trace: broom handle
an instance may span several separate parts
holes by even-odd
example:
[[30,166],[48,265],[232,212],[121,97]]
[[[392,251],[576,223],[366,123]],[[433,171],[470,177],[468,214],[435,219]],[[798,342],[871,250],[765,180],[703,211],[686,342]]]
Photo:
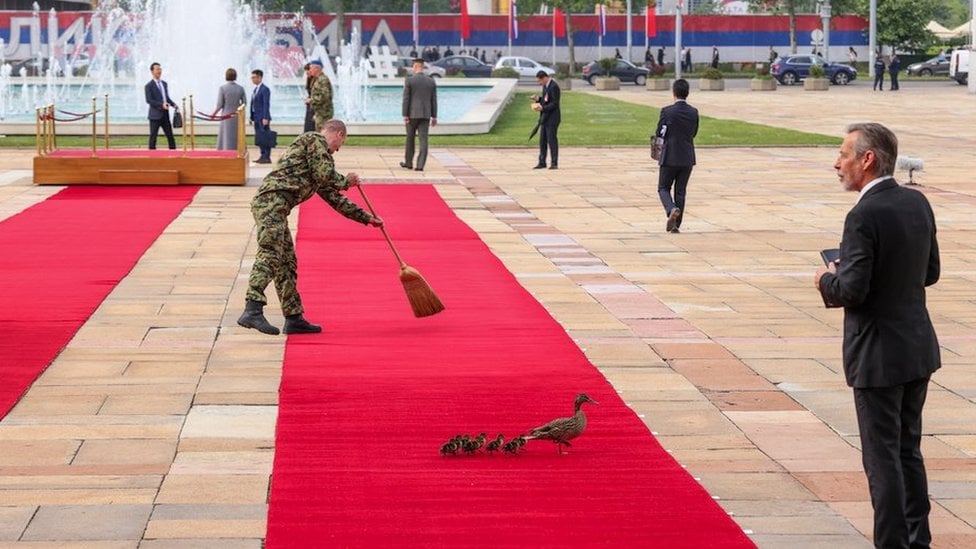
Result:
[[[407,266],[401,258],[393,242],[388,234],[384,225],[379,227],[400,265],[401,269]],[[370,212],[373,217],[378,217],[361,184],[357,186]]]

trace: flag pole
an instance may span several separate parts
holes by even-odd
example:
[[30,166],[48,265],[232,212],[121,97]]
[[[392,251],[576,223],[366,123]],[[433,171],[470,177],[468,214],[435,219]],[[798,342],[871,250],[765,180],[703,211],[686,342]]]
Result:
[[556,65],[556,22],[555,11],[553,11],[552,18],[552,63],[554,70]]

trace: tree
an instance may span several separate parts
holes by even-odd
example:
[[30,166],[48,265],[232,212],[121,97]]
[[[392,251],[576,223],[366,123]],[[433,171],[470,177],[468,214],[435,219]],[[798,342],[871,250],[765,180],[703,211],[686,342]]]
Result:
[[877,36],[879,44],[886,44],[902,50],[917,51],[924,50],[935,40],[934,36],[926,27],[927,23],[932,19],[935,12],[935,0],[879,0],[877,10]]
[[519,0],[518,6],[519,12],[525,14],[538,12],[543,5],[546,5],[553,9],[559,9],[565,14],[567,43],[569,58],[569,69],[572,74],[576,71],[574,36],[571,17],[573,13],[586,13],[590,14],[594,13],[594,7],[598,2],[591,0]]

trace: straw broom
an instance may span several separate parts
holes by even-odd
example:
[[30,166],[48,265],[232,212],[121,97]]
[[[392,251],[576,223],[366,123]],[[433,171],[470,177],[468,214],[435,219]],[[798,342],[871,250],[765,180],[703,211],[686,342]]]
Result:
[[[386,230],[385,225],[380,228],[393,253],[400,265],[400,272],[399,277],[415,317],[424,317],[431,316],[443,311],[445,307],[419,272],[406,264],[399,254]],[[358,185],[359,190],[370,212],[374,217],[378,217],[361,185]]]

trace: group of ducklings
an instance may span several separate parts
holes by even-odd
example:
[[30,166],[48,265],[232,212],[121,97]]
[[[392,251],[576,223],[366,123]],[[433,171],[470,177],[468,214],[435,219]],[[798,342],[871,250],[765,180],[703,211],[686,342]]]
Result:
[[440,453],[445,456],[452,455],[457,456],[459,452],[465,455],[471,455],[483,451],[490,455],[498,451],[515,454],[522,450],[526,442],[526,436],[522,434],[506,442],[503,434],[499,433],[495,439],[488,440],[487,433],[483,432],[474,437],[467,435],[456,435],[441,446]]

